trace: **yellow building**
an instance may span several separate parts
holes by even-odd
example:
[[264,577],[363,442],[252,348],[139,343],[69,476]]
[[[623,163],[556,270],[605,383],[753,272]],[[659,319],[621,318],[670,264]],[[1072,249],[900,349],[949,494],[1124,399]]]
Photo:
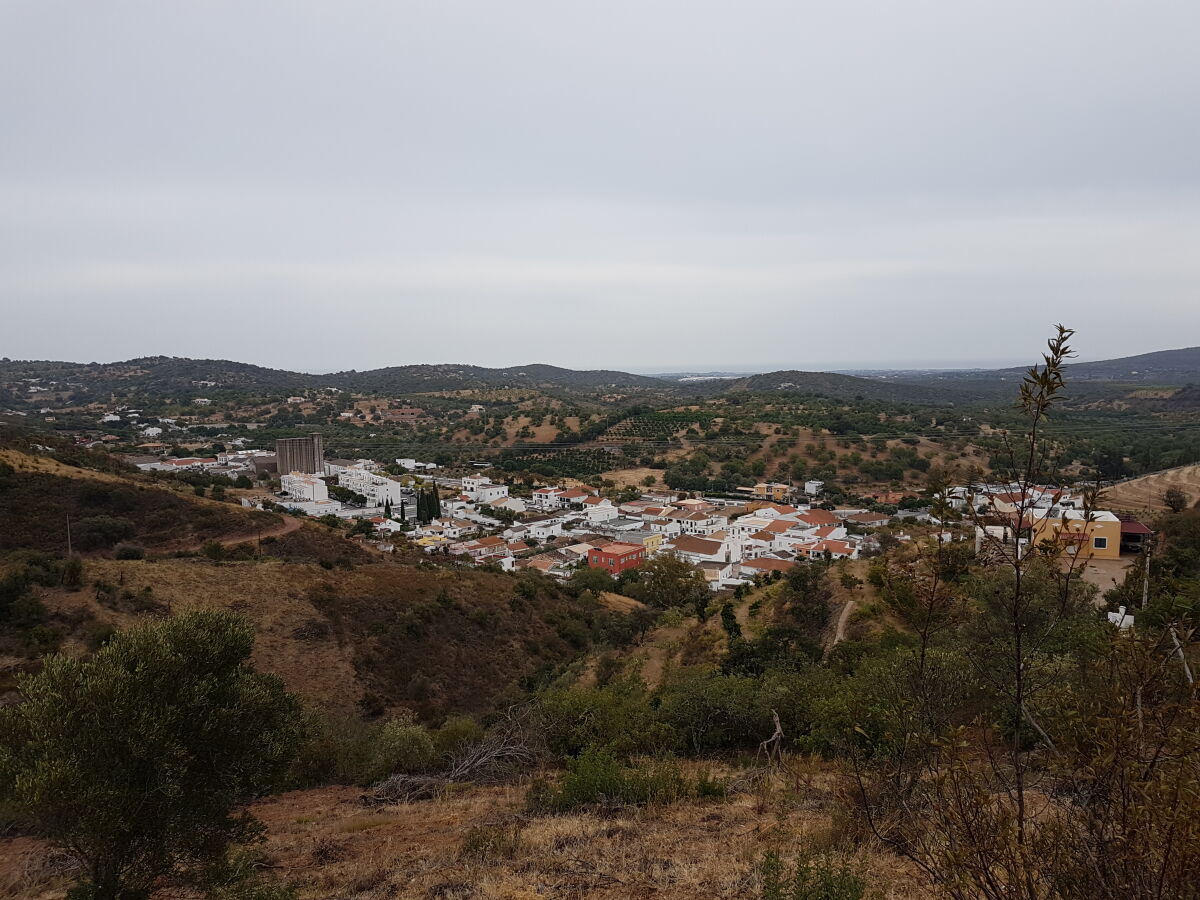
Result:
[[664,540],[665,535],[661,532],[648,532],[643,535],[641,542],[645,549],[647,556],[655,555],[659,550]]
[[779,483],[760,483],[755,485],[754,490],[754,495],[756,499],[770,500],[776,502],[783,502],[787,500],[791,493],[791,489],[790,485]]
[[1055,508],[1045,511],[1035,510],[1031,528],[1031,545],[1036,547],[1046,541],[1052,541],[1062,546],[1064,552],[1097,559],[1118,559],[1120,554],[1121,523],[1113,513],[1106,511],[1094,511],[1088,516],[1081,510]]

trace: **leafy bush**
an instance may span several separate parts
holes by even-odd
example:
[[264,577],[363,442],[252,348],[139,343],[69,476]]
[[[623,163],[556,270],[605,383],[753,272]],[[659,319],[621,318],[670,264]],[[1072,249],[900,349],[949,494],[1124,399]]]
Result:
[[532,810],[543,812],[564,812],[591,807],[613,808],[627,806],[667,805],[696,795],[696,789],[681,772],[677,764],[669,760],[655,760],[636,766],[624,766],[610,750],[598,747],[589,747],[576,758],[567,762],[567,770],[555,787],[541,781],[532,786],[527,801]]
[[310,717],[307,728],[308,738],[300,748],[297,761],[288,779],[290,787],[304,787],[332,783],[371,785],[393,774],[423,771],[434,767],[439,760],[433,736],[408,714],[377,723],[369,723],[354,719]]
[[838,859],[826,854],[814,857],[798,859],[793,870],[787,872],[779,855],[773,851],[766,853],[759,872],[761,900],[861,900],[867,888],[864,879],[852,869],[845,859]]
[[765,702],[755,678],[741,676],[723,676],[697,670],[684,670],[675,675],[660,689],[658,717],[679,739],[681,748],[696,753],[733,748],[752,747],[771,734],[773,727],[770,710]]
[[434,742],[428,731],[413,721],[411,717],[405,716],[388,720],[381,725],[375,737],[369,781],[380,780],[394,773],[411,773],[429,768],[435,759]]
[[102,515],[84,518],[75,529],[75,539],[80,548],[89,549],[108,547],[136,533],[136,525],[128,518]]
[[644,684],[636,678],[614,680],[600,688],[575,687],[548,691],[541,696],[539,707],[549,749],[560,758],[578,755],[589,747],[598,746],[605,747],[622,756],[637,753],[654,753],[676,746],[679,736],[660,721],[651,707]]
[[249,665],[254,629],[242,619],[227,613],[207,611],[190,613],[120,634],[87,661],[55,655],[47,659],[41,673],[20,679],[22,702],[0,710],[0,796],[11,798],[31,827],[78,858],[90,882],[75,891],[75,896],[144,897],[160,875],[183,874],[222,858],[230,843],[246,841],[259,833],[254,819],[233,810],[276,785],[292,760],[299,735],[299,705],[276,677],[257,673]]
[[464,716],[455,716],[447,719],[443,724],[432,736],[435,760],[445,761],[467,747],[477,744],[484,736],[484,728],[472,718]]
[[144,548],[133,544],[125,543],[120,543],[114,549],[114,555],[117,560],[140,560],[145,558],[145,552]]

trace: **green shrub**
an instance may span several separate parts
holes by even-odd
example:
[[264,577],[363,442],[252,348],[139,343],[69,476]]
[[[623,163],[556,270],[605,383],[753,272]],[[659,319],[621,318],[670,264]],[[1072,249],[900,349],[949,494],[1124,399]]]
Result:
[[275,676],[257,674],[249,664],[255,632],[247,622],[227,613],[206,611],[190,613],[125,631],[87,660],[55,655],[46,660],[40,673],[19,679],[22,702],[0,709],[0,795],[12,800],[31,828],[78,859],[87,882],[71,892],[78,897],[145,897],[162,876],[188,877],[197,869],[224,858],[228,846],[248,841],[259,833],[252,816],[239,814],[245,804],[276,786],[290,766],[300,734],[299,704]]
[[697,797],[704,799],[711,799],[715,800],[724,799],[728,793],[728,781],[712,775],[707,771],[702,771],[698,776],[695,787]]
[[63,586],[70,590],[79,590],[83,585],[83,566],[81,558],[74,555],[65,560],[63,565],[62,576],[62,580]]
[[659,693],[659,717],[681,740],[679,749],[697,753],[723,749],[753,747],[772,733],[773,725],[769,708],[765,702],[756,679],[742,676],[722,676],[698,670],[686,670],[679,673],[664,685]]
[[140,560],[145,558],[145,549],[136,545],[125,543],[121,543],[116,546],[114,550],[114,555],[117,560]]
[[465,716],[449,717],[432,735],[435,759],[439,761],[447,760],[460,751],[479,742],[484,736],[484,729],[477,721]]
[[865,893],[866,885],[864,879],[852,869],[847,861],[827,854],[797,860],[795,868],[788,872],[778,854],[772,851],[766,854],[759,870],[760,896],[763,900],[861,900]]
[[548,691],[541,696],[539,707],[549,749],[560,758],[576,756],[592,745],[607,747],[619,756],[641,753],[651,754],[672,748],[679,743],[678,735],[662,723],[652,708],[644,685],[638,678],[614,679],[604,687],[590,688],[575,687]]
[[424,727],[415,723],[410,716],[402,716],[385,721],[378,729],[374,739],[372,756],[367,781],[374,782],[397,773],[411,773],[429,768],[435,760],[435,755],[433,739]]
[[592,807],[611,808],[627,806],[668,805],[695,795],[697,789],[684,776],[676,763],[670,760],[654,760],[635,766],[624,766],[609,749],[591,746],[577,757],[567,762],[567,770],[555,787],[543,782],[535,783],[528,794],[527,805],[534,811],[557,813]]
[[368,723],[354,718],[330,718],[314,715],[309,718],[306,727],[307,738],[300,747],[296,764],[288,776],[289,787],[302,788],[331,783],[370,785],[392,774],[416,772],[436,767],[438,761],[433,738],[425,728],[415,723],[409,714],[377,723]]

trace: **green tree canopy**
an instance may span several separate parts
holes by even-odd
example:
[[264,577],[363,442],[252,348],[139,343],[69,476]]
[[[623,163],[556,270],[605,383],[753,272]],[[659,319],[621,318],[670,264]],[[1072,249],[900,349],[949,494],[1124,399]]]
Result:
[[253,838],[260,827],[240,806],[274,785],[291,763],[301,734],[299,705],[276,677],[255,672],[249,664],[254,631],[240,616],[203,610],[130,630],[115,637],[89,660],[50,655],[40,673],[20,680],[21,703],[0,710],[0,796],[10,801],[34,829],[63,847],[83,863],[87,881],[72,896],[128,900],[145,896],[156,878],[167,873],[185,876],[223,858],[229,843]]

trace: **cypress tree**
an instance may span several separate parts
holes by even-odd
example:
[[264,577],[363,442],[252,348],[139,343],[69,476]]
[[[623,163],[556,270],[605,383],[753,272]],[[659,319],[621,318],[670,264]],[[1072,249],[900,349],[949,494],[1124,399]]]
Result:
[[430,495],[430,504],[431,518],[441,518],[441,512],[440,498],[436,482],[432,484]]

